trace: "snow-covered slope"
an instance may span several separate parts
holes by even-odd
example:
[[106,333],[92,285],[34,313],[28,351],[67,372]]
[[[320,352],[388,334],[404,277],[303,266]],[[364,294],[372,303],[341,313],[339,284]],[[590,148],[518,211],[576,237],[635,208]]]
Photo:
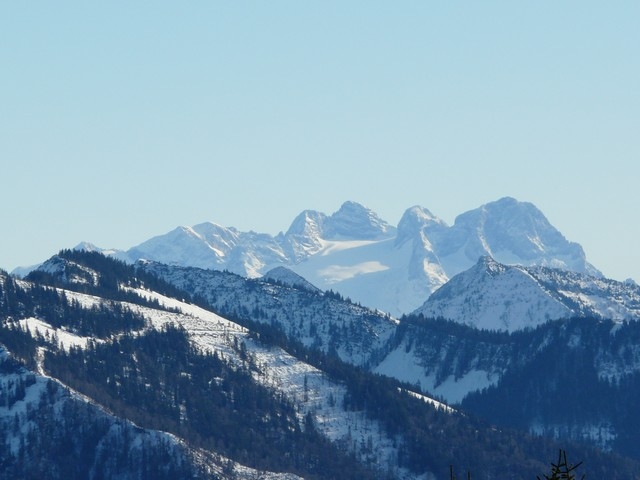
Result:
[[[267,478],[274,480],[300,480],[299,476],[256,471],[215,453],[192,448],[173,434],[141,428],[131,422],[113,415],[94,403],[91,399],[68,388],[55,379],[40,373],[30,371],[18,362],[0,345],[0,407],[0,440],[7,448],[0,452],[0,478],[22,478],[36,476],[43,478],[172,478],[177,479],[198,477],[219,478],[231,470],[237,479]],[[152,459],[159,463],[152,468],[147,463]],[[154,475],[153,468],[158,470]]]
[[502,265],[486,255],[480,259],[477,264],[470,269],[453,277],[449,282],[431,295],[424,305],[413,313],[433,318],[443,317],[480,328],[511,331],[527,327],[533,327],[550,320],[571,316],[571,310],[560,301],[548,293],[523,267]]
[[640,320],[640,287],[630,282],[620,282],[590,275],[545,267],[507,266],[485,255],[470,269],[453,277],[449,282],[438,290],[414,313],[433,318],[440,317],[453,320],[480,328],[512,331],[528,327],[535,327],[550,320],[580,316],[588,316],[618,320]]
[[206,300],[212,307],[226,315],[241,318],[250,318],[255,321],[276,325],[290,337],[296,339],[303,344],[325,351],[333,351],[343,360],[356,365],[366,365],[379,355],[395,332],[397,321],[388,316],[342,300],[335,295],[296,285],[289,285],[281,282],[273,283],[259,279],[248,279],[232,273],[193,268],[172,266],[148,262],[140,262],[141,268],[184,290]]
[[[279,348],[267,347],[250,338],[248,330],[209,311],[152,292],[140,291],[141,295],[157,300],[164,306],[177,309],[180,313],[168,313],[146,308],[140,310],[157,329],[168,323],[182,325],[190,335],[195,344],[205,351],[222,353],[227,359],[240,365],[246,363],[247,354],[258,367],[253,373],[256,380],[288,398],[298,406],[298,414],[301,421],[309,414],[313,415],[316,427],[333,442],[347,445],[347,440],[355,445],[364,444],[370,438],[375,438],[370,452],[359,452],[363,462],[370,463],[373,458],[381,470],[392,464],[398,453],[397,439],[388,436],[379,422],[367,419],[362,411],[345,411],[342,407],[347,391],[344,385],[333,382],[320,370],[296,358]],[[413,478],[405,469],[397,468],[394,473],[397,478]]]

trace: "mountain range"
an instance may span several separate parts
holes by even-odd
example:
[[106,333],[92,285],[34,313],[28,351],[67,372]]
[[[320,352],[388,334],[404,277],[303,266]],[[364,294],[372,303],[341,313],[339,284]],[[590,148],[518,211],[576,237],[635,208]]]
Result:
[[[165,234],[154,237],[126,251],[110,252],[118,258],[131,263],[144,259],[171,265],[190,266],[208,269],[226,270],[251,278],[259,277],[276,267],[286,267],[322,290],[334,290],[356,302],[397,316],[411,312],[420,307],[429,296],[455,275],[473,266],[481,256],[490,256],[500,263],[528,266],[541,265],[597,276],[601,273],[588,262],[581,246],[566,239],[533,204],[506,197],[459,215],[451,227],[424,207],[416,206],[407,209],[396,227],[391,225],[365,206],[351,201],[346,202],[332,215],[306,209],[295,218],[286,232],[273,236],[265,233],[247,232],[209,222],[189,227],[179,227]],[[97,248],[84,243],[81,248]]]

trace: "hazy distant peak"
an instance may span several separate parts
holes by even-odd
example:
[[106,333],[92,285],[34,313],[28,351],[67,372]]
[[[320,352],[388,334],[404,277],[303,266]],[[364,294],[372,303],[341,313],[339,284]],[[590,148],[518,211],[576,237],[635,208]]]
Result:
[[[91,252],[95,252],[121,260],[126,259],[126,254],[122,250],[114,249],[107,249],[99,247],[91,242],[83,241],[77,245],[71,250]],[[35,267],[31,269],[35,269]]]
[[[462,252],[467,261],[475,262],[480,256],[490,255],[501,263],[529,265],[538,264],[559,268],[563,268],[596,275],[600,274],[594,267],[587,263],[585,253],[579,244],[568,241],[556,228],[552,226],[542,212],[531,203],[519,201],[511,197],[504,197],[499,200],[485,204],[478,208],[465,212],[456,218],[453,226],[440,246],[443,256],[452,255],[456,252]],[[454,274],[456,270],[448,269],[448,273]]]
[[447,225],[443,220],[436,216],[428,209],[417,205],[415,205],[407,209],[404,213],[398,225],[399,230],[407,223],[417,223],[421,225],[425,225],[435,223],[445,226]]
[[293,221],[286,234],[286,236],[297,235],[318,238],[322,236],[323,228],[327,217],[324,213],[313,210],[303,210]]
[[494,201],[487,204],[485,205],[493,205],[506,207],[508,206],[519,205],[528,205],[533,206],[531,203],[527,202],[521,202],[516,199],[510,196],[506,196]]
[[343,203],[339,210],[331,215],[327,220],[324,232],[325,238],[330,239],[340,238],[359,239],[374,239],[388,234],[395,231],[395,228],[379,217],[375,212],[356,202],[352,201],[348,201]]
[[514,232],[516,227],[522,232],[540,229],[552,231],[561,237],[560,233],[554,228],[551,225],[541,210],[531,203],[527,202],[521,202],[511,197],[505,197],[493,202],[487,203],[476,209],[461,215],[456,218],[456,223],[469,219],[474,219],[479,222],[484,226],[510,226],[511,230],[506,231],[507,234]]
[[477,208],[465,212],[457,216],[454,222],[454,226],[460,227],[468,225],[475,227],[482,224],[488,220],[500,219],[504,222],[518,221],[525,217],[535,216],[536,217],[544,216],[533,204],[526,202],[520,202],[514,198],[510,197],[504,197],[498,200],[484,204]]
[[191,227],[182,227],[185,228],[190,228],[196,231],[204,233],[222,231],[220,230],[237,232],[237,229],[234,227],[226,227],[214,222],[209,221],[194,225]]
[[443,230],[448,228],[447,224],[441,219],[431,213],[428,209],[416,205],[406,210],[398,224],[396,244],[404,243],[407,239],[416,237],[421,231],[433,231],[434,229]]

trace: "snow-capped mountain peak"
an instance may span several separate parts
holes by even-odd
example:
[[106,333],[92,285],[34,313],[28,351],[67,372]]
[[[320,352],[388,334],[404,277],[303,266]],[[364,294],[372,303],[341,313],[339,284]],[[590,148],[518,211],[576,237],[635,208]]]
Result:
[[339,210],[330,216],[326,222],[324,232],[324,238],[332,239],[373,240],[393,233],[395,229],[371,210],[356,202],[350,201],[343,203]]
[[324,223],[328,217],[324,214],[314,210],[305,210],[296,217],[287,231],[286,236],[298,235],[302,236],[319,238],[323,236]]
[[540,266],[526,267],[518,265],[505,265],[488,256],[483,256],[473,267],[457,275],[433,294],[415,313],[434,318],[440,317],[491,330],[517,330],[527,327],[535,327],[550,320],[580,316],[585,316],[618,320],[640,320],[640,286],[580,273]]
[[568,241],[556,228],[552,226],[540,210],[530,203],[517,201],[509,196],[459,215],[439,246],[446,272],[453,275],[467,268],[481,256],[489,255],[504,264],[543,265],[597,275],[601,274],[593,266],[587,263],[585,253],[579,244]]
[[430,235],[449,228],[445,222],[433,214],[427,209],[416,205],[406,210],[403,215],[399,223],[397,228],[396,245],[399,245],[410,239],[414,238],[423,232],[427,235]]
[[321,239],[323,236],[324,225],[327,219],[326,214],[312,210],[305,210],[295,218],[288,230],[283,238],[283,242],[290,258],[296,263],[319,251],[322,247]]

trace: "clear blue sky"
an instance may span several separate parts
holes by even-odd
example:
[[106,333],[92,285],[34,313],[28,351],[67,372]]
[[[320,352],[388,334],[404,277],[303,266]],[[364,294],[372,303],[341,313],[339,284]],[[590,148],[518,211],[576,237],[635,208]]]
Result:
[[461,213],[506,195],[534,203],[568,239],[582,244],[589,260],[609,277],[640,279],[640,218],[640,1],[612,2],[579,1],[411,2],[341,1],[199,2],[49,2],[0,2],[0,174],[3,201],[0,210],[0,267],[7,269],[40,261],[85,239],[103,247],[124,249],[179,226],[207,221],[274,234],[285,229],[303,208],[333,213],[345,199],[361,202],[395,225],[406,208],[420,204],[450,223]]

